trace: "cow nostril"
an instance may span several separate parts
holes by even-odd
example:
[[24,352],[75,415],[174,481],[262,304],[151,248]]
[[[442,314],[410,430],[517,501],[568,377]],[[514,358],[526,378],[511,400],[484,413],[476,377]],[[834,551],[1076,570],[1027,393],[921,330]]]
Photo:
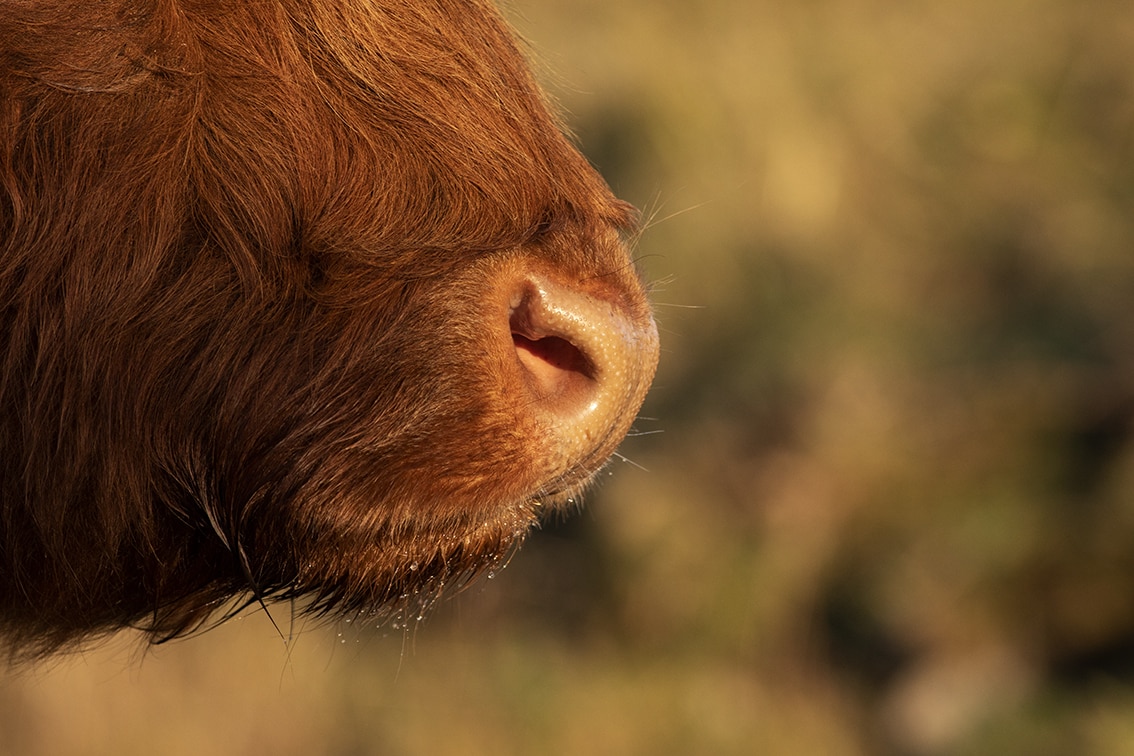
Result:
[[523,297],[511,314],[509,323],[516,354],[525,372],[527,382],[535,394],[545,401],[568,400],[580,393],[593,389],[593,383],[596,378],[596,368],[584,352],[568,337],[549,332],[542,315],[532,309],[542,303],[535,301],[537,297],[529,293]]

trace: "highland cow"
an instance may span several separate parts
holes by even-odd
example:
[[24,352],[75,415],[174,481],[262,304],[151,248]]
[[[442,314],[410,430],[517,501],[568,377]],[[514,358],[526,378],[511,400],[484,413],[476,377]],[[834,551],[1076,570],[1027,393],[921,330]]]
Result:
[[658,336],[626,242],[636,219],[563,135],[504,22],[486,0],[132,0],[8,1],[0,13],[0,631],[18,654],[46,654],[125,627],[140,628],[152,643],[184,635],[248,602],[291,601],[315,615],[382,612],[497,564],[546,512],[562,510],[585,487],[625,435],[654,374]]

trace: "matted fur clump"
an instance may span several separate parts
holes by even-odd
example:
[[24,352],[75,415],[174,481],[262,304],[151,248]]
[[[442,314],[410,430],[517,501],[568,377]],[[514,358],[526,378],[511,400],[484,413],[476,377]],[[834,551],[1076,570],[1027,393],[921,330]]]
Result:
[[312,612],[379,610],[486,568],[506,554],[539,518],[585,487],[625,433],[653,375],[658,343],[648,305],[622,240],[635,219],[561,134],[498,12],[480,0],[119,0],[4,4],[0,19],[0,630],[16,653],[44,654],[123,627],[139,627],[154,642],[189,633],[233,599],[297,599]]

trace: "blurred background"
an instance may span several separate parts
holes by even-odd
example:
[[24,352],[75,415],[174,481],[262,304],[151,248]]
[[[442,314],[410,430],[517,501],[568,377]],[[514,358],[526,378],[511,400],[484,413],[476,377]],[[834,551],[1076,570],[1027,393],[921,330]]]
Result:
[[[1125,0],[962,0],[892,3],[875,0],[509,0],[508,14],[536,51],[541,78],[565,110],[585,153],[650,222],[636,249],[654,289],[663,341],[662,367],[637,429],[581,514],[537,532],[506,569],[472,586],[418,623],[308,629],[287,646],[264,614],[256,612],[194,640],[139,654],[134,638],[36,668],[0,672],[0,751],[6,754],[736,754],[803,755],[1134,754],[1134,8]],[[272,611],[287,634],[288,608]]]

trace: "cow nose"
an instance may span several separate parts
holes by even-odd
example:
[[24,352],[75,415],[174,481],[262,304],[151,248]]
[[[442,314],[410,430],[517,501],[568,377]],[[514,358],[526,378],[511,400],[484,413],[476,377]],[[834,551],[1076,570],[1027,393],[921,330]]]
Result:
[[642,402],[655,372],[658,356],[658,336],[655,323],[649,315],[634,317],[614,298],[563,283],[548,276],[528,272],[518,280],[512,292],[508,320],[520,379],[528,394],[528,406],[553,436],[563,455],[572,460],[584,459],[606,440],[624,435]]

